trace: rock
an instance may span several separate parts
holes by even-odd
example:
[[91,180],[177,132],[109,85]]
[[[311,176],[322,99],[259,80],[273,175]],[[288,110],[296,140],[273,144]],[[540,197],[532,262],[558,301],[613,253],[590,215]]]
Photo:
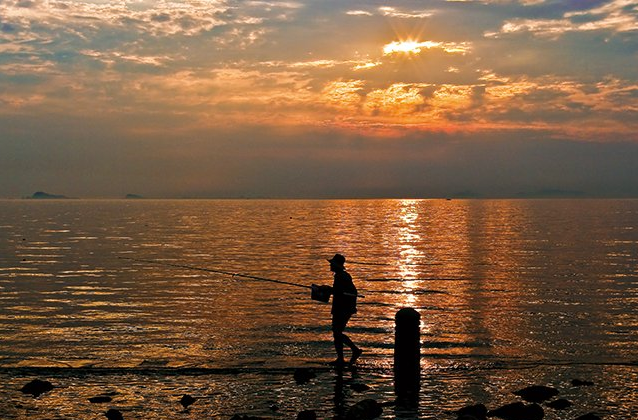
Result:
[[593,413],[589,413],[584,415],[583,415],[576,418],[575,420],[601,420],[601,417]]
[[569,400],[563,399],[558,399],[547,403],[548,408],[549,407],[558,410],[562,410],[570,407],[573,405]]
[[119,410],[115,409],[109,409],[105,414],[108,420],[124,420],[123,416]]
[[488,410],[484,404],[477,404],[475,405],[467,406],[460,409],[456,412],[460,419],[465,416],[474,418],[477,420],[485,420],[487,415]]
[[42,394],[47,392],[53,389],[55,387],[48,381],[44,381],[39,379],[35,379],[25,385],[21,388],[21,392],[27,394],[31,394],[35,399]]
[[294,378],[297,384],[301,385],[306,383],[312,379],[316,377],[316,375],[313,369],[309,368],[297,368],[294,372]]
[[370,389],[370,386],[360,383],[352,383],[350,386],[350,388],[356,392],[362,392],[366,391]]
[[305,410],[300,412],[297,416],[296,420],[317,420],[317,416],[315,411],[313,410]]
[[111,400],[113,399],[109,396],[102,395],[104,396],[97,396],[89,398],[89,402],[94,403],[105,403],[113,401]]
[[577,387],[580,386],[593,386],[594,384],[594,382],[590,381],[577,379],[573,379],[571,382],[572,385]]
[[488,411],[487,417],[497,417],[501,418],[508,419],[517,415],[524,409],[525,404],[521,402],[514,403],[508,404],[493,410]]
[[525,406],[525,409],[518,420],[542,420],[545,414],[543,408],[537,404],[530,404]]
[[514,394],[520,396],[524,401],[535,403],[539,403],[549,399],[559,394],[559,392],[557,389],[545,386],[539,385],[535,385],[514,392]]
[[487,417],[498,417],[507,420],[541,420],[544,416],[544,411],[538,404],[532,404],[526,405],[520,401],[515,403],[511,403],[494,410],[492,410],[487,413]]
[[382,413],[383,410],[381,406],[376,400],[372,399],[366,399],[357,403],[349,409],[346,415],[346,420],[370,420],[379,417]]
[[69,198],[63,195],[51,194],[44,192],[40,191],[36,191],[30,198],[35,199],[64,199]]
[[193,397],[187,394],[184,394],[180,400],[180,404],[186,409],[197,400]]

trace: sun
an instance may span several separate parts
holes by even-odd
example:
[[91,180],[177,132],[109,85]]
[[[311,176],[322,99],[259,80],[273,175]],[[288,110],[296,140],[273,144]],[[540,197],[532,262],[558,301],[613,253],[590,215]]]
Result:
[[399,54],[419,54],[423,48],[428,49],[435,47],[440,46],[440,43],[435,42],[431,41],[420,42],[412,40],[407,40],[403,41],[394,41],[385,45],[383,48],[384,55]]

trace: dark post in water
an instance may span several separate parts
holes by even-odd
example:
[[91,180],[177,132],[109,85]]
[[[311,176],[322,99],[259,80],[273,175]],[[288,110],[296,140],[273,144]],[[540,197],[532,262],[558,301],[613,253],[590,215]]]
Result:
[[395,335],[394,360],[395,393],[399,399],[407,401],[418,401],[418,396],[420,388],[420,314],[415,310],[411,308],[403,308],[396,313],[395,320],[396,324]]

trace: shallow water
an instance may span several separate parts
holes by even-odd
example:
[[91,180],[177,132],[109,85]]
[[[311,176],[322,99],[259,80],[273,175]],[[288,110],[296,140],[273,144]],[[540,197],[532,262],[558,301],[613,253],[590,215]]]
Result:
[[[417,409],[385,408],[383,418],[453,418],[448,412],[478,401],[491,407],[516,400],[510,392],[531,384],[554,385],[577,404],[565,413],[546,410],[548,419],[570,419],[587,412],[597,412],[606,418],[625,419],[638,412],[638,317],[638,200],[286,200],[163,200],[19,200],[0,202],[0,411],[7,418],[96,418],[110,407],[118,407],[129,418],[228,418],[237,412],[273,418],[293,418],[300,409],[316,409],[321,418],[336,418],[358,400],[370,397],[385,401],[393,400],[392,366],[394,315],[401,307],[413,307],[421,313],[422,369],[421,395]],[[235,277],[123,259],[134,258],[217,269],[304,284],[331,284],[326,258],[337,252],[347,255],[347,267],[364,297],[349,327],[352,338],[366,349],[358,370],[339,375],[322,364],[334,358],[329,327],[329,305],[310,300],[307,289],[253,281]],[[17,390],[35,376],[51,380],[58,387],[36,399],[24,396]],[[299,386],[291,376],[295,366],[316,368],[318,378]],[[114,392],[113,403],[93,405],[86,398],[108,392]],[[186,413],[177,402],[185,392],[200,398]],[[592,380],[596,386],[575,388],[569,384],[572,378]],[[358,392],[351,385],[362,383],[372,387]]]

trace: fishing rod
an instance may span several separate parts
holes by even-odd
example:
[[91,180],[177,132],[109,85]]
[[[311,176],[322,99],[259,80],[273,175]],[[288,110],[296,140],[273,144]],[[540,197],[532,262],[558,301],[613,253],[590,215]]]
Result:
[[[260,281],[268,282],[303,288],[311,289],[311,299],[324,302],[328,302],[332,289],[330,286],[321,286],[314,284],[309,286],[304,284],[279,280],[256,276],[217,269],[192,266],[188,265],[171,263],[157,260],[151,260],[129,257],[117,256],[117,258],[133,261],[165,266],[219,274],[228,275],[234,278],[237,277]],[[359,297],[364,298],[365,296],[359,294],[347,293],[343,293],[344,296]]]

